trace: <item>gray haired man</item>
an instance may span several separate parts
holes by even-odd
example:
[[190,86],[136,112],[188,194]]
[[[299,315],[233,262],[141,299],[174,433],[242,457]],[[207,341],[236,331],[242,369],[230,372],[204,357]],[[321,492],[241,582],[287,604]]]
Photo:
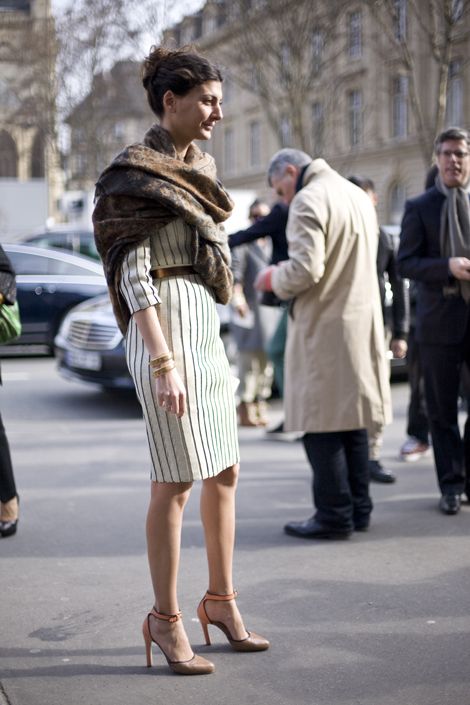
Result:
[[316,513],[308,520],[289,522],[285,527],[286,533],[302,538],[325,539],[348,538],[354,530],[367,530],[372,506],[369,494],[368,445],[366,429],[377,423],[387,423],[390,416],[389,386],[378,281],[369,274],[375,270],[378,226],[374,207],[366,194],[337,173],[322,159],[312,160],[305,152],[285,148],[273,156],[269,166],[268,179],[278,196],[290,205],[287,227],[288,259],[261,272],[256,283],[260,290],[272,290],[280,299],[291,300],[285,363],[285,430],[302,432],[305,450],[313,471],[313,493]]

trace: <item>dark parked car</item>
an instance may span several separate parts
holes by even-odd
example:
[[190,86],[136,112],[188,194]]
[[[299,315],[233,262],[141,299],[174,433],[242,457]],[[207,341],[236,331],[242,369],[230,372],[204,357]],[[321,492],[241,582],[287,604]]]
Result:
[[[55,353],[60,374],[67,378],[100,385],[105,388],[126,388],[133,389],[134,385],[126,364],[123,338],[117,326],[108,296],[101,296],[77,306],[66,316],[55,339]],[[218,306],[219,317],[221,318],[221,333],[227,348],[228,324],[228,307]]]
[[18,302],[22,324],[22,334],[13,344],[37,344],[46,345],[52,350],[55,336],[64,317],[71,308],[87,299],[105,293],[107,289],[102,266],[88,258],[54,250],[48,250],[20,244],[7,244],[3,246],[14,267],[17,277]]
[[123,337],[117,326],[109,298],[105,295],[83,303],[73,309],[64,320],[55,339],[55,353],[60,374],[67,378],[98,384],[106,388],[133,388],[133,382],[126,365]]
[[76,254],[80,254],[94,259],[99,261],[99,255],[95,243],[93,231],[74,226],[64,225],[29,236],[23,239],[23,242],[38,247],[52,248],[66,250]]

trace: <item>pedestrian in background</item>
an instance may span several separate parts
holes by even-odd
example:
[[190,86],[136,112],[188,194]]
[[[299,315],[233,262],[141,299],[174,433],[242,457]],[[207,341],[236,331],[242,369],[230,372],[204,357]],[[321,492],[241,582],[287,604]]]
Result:
[[150,106],[160,121],[146,133],[143,143],[126,148],[103,173],[98,182],[94,219],[97,247],[103,259],[117,318],[126,338],[126,355],[146,422],[152,460],[151,496],[147,519],[148,556],[155,597],[154,606],[143,623],[148,665],[151,665],[151,642],[158,644],[173,672],[190,675],[213,672],[213,663],[194,654],[180,618],[177,585],[183,512],[194,480],[202,480],[201,507],[209,571],[209,589],[199,604],[198,615],[208,644],[208,624],[220,627],[235,651],[267,650],[270,642],[246,630],[235,602],[232,573],[235,526],[235,495],[239,466],[236,414],[231,372],[220,335],[216,301],[227,303],[233,290],[227,238],[220,224],[231,214],[232,202],[216,178],[214,159],[200,150],[192,140],[208,140],[222,115],[222,76],[218,68],[196,52],[184,48],[173,51],[154,47],[144,63],[143,82]]
[[[437,136],[435,143],[435,157],[438,170],[435,185],[416,198],[407,201],[403,218],[398,260],[402,275],[417,282],[416,332],[424,378],[426,403],[431,432],[438,483],[441,494],[438,507],[444,514],[455,515],[460,511],[461,493],[470,493],[470,479],[463,459],[469,454],[461,438],[458,421],[458,403],[462,366],[470,363],[470,199],[468,191],[470,180],[470,135],[465,129],[449,128]],[[470,443],[467,433],[465,442]]]
[[[398,245],[392,234],[379,227],[378,233],[377,270],[381,302],[387,345],[395,358],[402,359],[407,355],[407,339],[409,328],[409,297],[407,283],[399,274],[397,268],[396,256]],[[396,481],[395,475],[389,470],[383,467],[381,460],[381,450],[383,439],[383,426],[378,425],[368,430],[369,446],[369,464],[370,480],[381,483],[392,483]],[[378,200],[373,181],[369,178],[358,176],[351,176],[347,179],[366,192],[376,209]],[[391,320],[387,320],[386,309],[386,282],[389,283],[392,295]]]
[[[259,292],[254,289],[254,282],[258,272],[269,263],[271,244],[267,238],[257,238],[257,240],[235,248],[232,252],[232,269],[234,276],[234,292],[231,303],[232,312],[230,326],[233,339],[237,347],[237,359],[239,383],[238,392],[239,399],[238,412],[240,425],[246,427],[266,426],[268,422],[267,413],[267,401],[271,395],[272,377],[272,366],[266,353],[266,344],[276,325],[276,310],[271,307],[261,305]],[[249,211],[249,219],[253,223],[264,218],[270,211],[268,204],[256,199],[251,205]]]
[[[232,250],[243,244],[247,244],[266,237],[270,238],[272,245],[270,264],[275,264],[288,259],[286,232],[288,213],[288,207],[285,203],[278,201],[273,206],[269,213],[263,217],[258,219],[247,229],[229,235],[229,245]],[[284,359],[287,331],[287,302],[283,302],[271,292],[263,292],[261,304],[265,306],[271,306],[277,318],[275,329],[267,342],[266,349],[269,358],[273,364],[274,381],[278,394],[282,399],[284,384]],[[275,427],[268,430],[268,433],[283,433],[283,421]]]
[[[406,462],[414,462],[430,454],[430,432],[425,399],[424,382],[418,344],[416,340],[416,307],[417,283],[411,279],[409,283],[410,313],[410,325],[408,339],[407,361],[408,379],[410,390],[410,397],[407,414],[407,439],[400,448],[400,457]],[[438,169],[435,163],[427,173],[424,186],[425,190],[434,187]]]
[[314,159],[296,149],[284,149],[274,155],[268,169],[268,180],[278,195],[290,204],[287,233],[289,259],[260,273],[256,285],[262,290],[271,290],[282,299],[291,300],[286,352],[284,405],[286,430],[302,432],[305,450],[313,471],[313,494],[316,513],[307,520],[289,522],[285,527],[286,533],[299,537],[338,539],[349,537],[353,530],[367,530],[373,503],[369,495],[368,449],[367,430],[376,423],[386,424],[390,419],[390,393],[378,280],[369,274],[376,269],[377,236],[378,226],[374,207],[366,194],[337,173],[322,159]]
[[[16,487],[9,445],[2,419],[0,414],[0,536],[4,538],[14,535],[17,531],[18,521],[18,504],[19,500]],[[16,278],[12,265],[2,246],[0,244],[0,304],[13,305],[16,300]]]

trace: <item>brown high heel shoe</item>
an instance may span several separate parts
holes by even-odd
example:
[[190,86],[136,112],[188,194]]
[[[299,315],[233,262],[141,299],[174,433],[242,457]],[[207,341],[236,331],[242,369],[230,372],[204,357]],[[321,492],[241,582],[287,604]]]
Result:
[[212,621],[207,614],[205,607],[206,601],[229,601],[234,600],[237,596],[237,590],[228,595],[222,595],[211,593],[208,590],[197,607],[197,614],[202,627],[207,646],[211,644],[208,629],[208,624],[218,627],[226,636],[231,646],[235,651],[242,652],[249,652],[262,651],[268,649],[270,645],[269,641],[263,637],[253,632],[247,632],[247,637],[240,639],[234,639],[226,625],[219,621]]
[[193,653],[192,659],[182,661],[171,661],[161,646],[151,634],[149,621],[151,616],[159,620],[174,623],[181,619],[181,611],[173,615],[169,615],[158,612],[154,607],[144,620],[142,628],[146,651],[147,667],[152,667],[152,641],[159,647],[166,659],[169,667],[175,673],[183,675],[196,675],[209,674],[214,672],[215,668],[213,663]]

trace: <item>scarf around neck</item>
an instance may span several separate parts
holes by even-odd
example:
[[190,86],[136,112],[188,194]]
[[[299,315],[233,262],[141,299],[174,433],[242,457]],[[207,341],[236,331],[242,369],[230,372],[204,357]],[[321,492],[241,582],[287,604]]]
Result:
[[[448,187],[444,184],[439,173],[435,181],[436,189],[446,197],[441,211],[440,230],[440,245],[442,257],[465,257],[470,259],[470,203],[469,194],[466,188]],[[456,286],[466,303],[470,303],[470,281],[456,280]]]
[[115,316],[121,331],[125,334],[131,316],[120,290],[121,266],[128,251],[156,233],[169,222],[181,218],[191,227],[193,234],[191,243],[192,263],[195,270],[212,289],[218,302],[227,303],[231,298],[233,279],[230,267],[230,253],[225,232],[221,223],[229,217],[233,207],[230,197],[217,180],[214,159],[191,143],[183,161],[177,158],[176,150],[168,131],[156,124],[146,134],[142,143],[126,147],[103,172],[97,181],[93,217],[96,245],[102,260]]

